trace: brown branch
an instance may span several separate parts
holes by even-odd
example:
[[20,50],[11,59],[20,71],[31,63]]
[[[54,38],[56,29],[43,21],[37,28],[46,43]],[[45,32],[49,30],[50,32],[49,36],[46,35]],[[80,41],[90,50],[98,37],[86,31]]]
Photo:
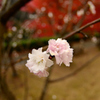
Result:
[[82,24],[85,18],[86,14],[87,11],[89,7],[87,3],[84,8],[84,13],[81,18],[77,24],[76,26],[75,24],[74,30],[80,27]]
[[[3,45],[3,34],[0,34],[0,82],[1,80],[1,71],[2,69],[1,70],[2,63],[3,51],[2,47]],[[0,33],[5,33],[6,31],[6,29],[4,25],[2,25],[1,21],[0,23]],[[1,87],[1,82],[0,85]]]
[[[82,6],[79,7],[76,11],[72,12],[72,4],[73,4],[73,0],[71,1],[71,0],[69,0],[70,3],[69,3],[69,7],[68,7],[68,17],[70,15],[70,20],[74,15],[76,15],[76,12],[84,7],[84,13],[79,22],[77,23],[77,25],[74,27],[74,30],[78,28],[82,25],[83,22],[86,14],[86,12],[88,10],[88,6],[87,3],[89,0],[86,0],[85,2],[82,3]],[[61,37],[64,36],[65,33],[66,32],[66,28],[68,26],[68,23],[65,23],[63,26],[62,30],[61,31],[60,34],[61,34]],[[71,12],[72,12],[72,13]]]
[[60,81],[68,78],[78,73],[83,69],[94,60],[100,56],[100,53],[98,54],[88,61],[79,68],[76,69],[76,70],[69,74],[64,76],[65,77],[57,78],[59,79],[49,80],[49,83],[52,83]]
[[[95,24],[96,23],[100,22],[100,18],[98,19],[97,19],[87,24],[76,30],[61,38],[66,39],[77,33],[79,33],[79,32],[83,34],[82,30],[90,26],[91,25]],[[47,45],[43,47],[43,51],[44,51],[49,47]],[[85,35],[84,33],[85,37],[87,37],[86,33]]]
[[86,5],[88,1],[92,1],[91,0],[87,0],[84,2],[83,0],[82,6],[79,6],[74,12],[73,10],[73,14],[76,14],[77,11],[81,9]]
[[86,0],[85,2],[81,0],[79,0],[83,5],[87,5],[85,4],[89,1],[92,1],[90,0]]
[[29,57],[26,56],[24,56],[19,59],[13,62],[15,64],[27,59]]
[[17,100],[15,96],[12,91],[10,91],[9,87],[5,79],[1,79],[0,82],[0,88],[5,99],[8,100]]
[[[70,19],[72,18],[72,10],[73,0],[69,0],[68,11],[67,15],[69,20]],[[63,25],[61,32],[60,31],[61,36],[63,36],[65,31],[66,31],[66,28],[70,20],[68,22]]]
[[[5,10],[8,2],[8,0],[4,1],[4,3],[2,5],[1,12]],[[3,2],[3,1],[2,0],[2,2]]]
[[95,24],[96,23],[100,22],[100,18],[99,18],[95,20],[89,23],[88,23],[80,28],[72,32],[67,35],[66,35],[63,37],[61,38],[66,39],[72,36],[77,33],[78,33],[84,29],[90,26],[91,25]]
[[49,71],[49,76],[46,78],[44,86],[39,100],[44,100],[44,98],[48,88],[50,77],[51,74],[53,69],[53,65],[52,68],[51,66],[49,70],[48,73]]
[[[100,18],[98,19],[97,19],[87,24],[76,30],[61,38],[66,39],[77,33],[81,32],[83,34],[82,30],[90,26],[91,25],[95,24],[96,23],[100,22]],[[15,63],[17,63],[28,58],[27,57],[26,55],[25,57],[23,57],[20,59],[14,62]],[[49,46],[44,46],[43,49],[44,52],[48,47]],[[87,37],[86,33],[85,36]]]
[[23,100],[28,100],[29,87],[28,86],[28,74],[25,66],[24,68],[24,86],[25,84],[24,89],[24,96]]
[[3,12],[1,12],[2,14],[0,17],[2,23],[4,24],[8,21],[10,17],[14,15],[20,8],[30,1],[32,0],[19,0],[13,4],[7,11]]
[[87,34],[83,33],[85,32],[80,31],[80,32],[83,36],[87,38],[88,37]]
[[[27,60],[28,56],[26,55],[25,55],[19,59],[15,61],[12,61],[14,65],[15,64],[18,63],[24,60]],[[42,50],[45,51],[48,47],[49,46],[44,46]]]

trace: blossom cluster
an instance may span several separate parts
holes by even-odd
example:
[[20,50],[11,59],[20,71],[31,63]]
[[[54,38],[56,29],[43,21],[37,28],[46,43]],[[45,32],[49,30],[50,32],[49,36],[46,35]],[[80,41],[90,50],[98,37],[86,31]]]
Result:
[[[87,2],[87,3],[89,7],[90,12],[95,15],[96,13],[95,5],[90,1]],[[83,15],[84,13],[84,9],[81,9],[77,11],[77,16],[79,16],[79,17]]]
[[48,42],[49,45],[48,46],[47,50],[43,52],[42,51],[42,47],[37,50],[35,49],[32,50],[32,53],[29,53],[28,58],[29,56],[29,61],[28,59],[26,65],[30,71],[31,72],[40,77],[46,77],[50,74],[47,72],[47,68],[51,67],[54,63],[53,62],[53,61],[49,59],[50,55],[53,56],[55,56],[56,62],[57,64],[61,65],[63,62],[66,66],[70,66],[70,62],[72,62],[73,53],[73,49],[71,48],[70,47],[69,43],[65,40],[63,40],[59,38],[57,40],[53,39],[50,39]]

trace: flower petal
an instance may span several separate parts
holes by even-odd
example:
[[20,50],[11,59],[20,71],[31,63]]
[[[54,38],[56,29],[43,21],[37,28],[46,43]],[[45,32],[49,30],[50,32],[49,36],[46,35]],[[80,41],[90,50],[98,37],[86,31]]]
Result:
[[52,61],[49,59],[48,58],[46,65],[46,67],[49,67],[53,65],[54,64],[53,61]]

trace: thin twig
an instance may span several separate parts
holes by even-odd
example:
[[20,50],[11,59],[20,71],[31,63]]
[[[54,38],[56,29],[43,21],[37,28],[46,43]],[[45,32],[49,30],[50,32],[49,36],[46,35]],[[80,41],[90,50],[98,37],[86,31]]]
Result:
[[77,11],[81,9],[86,5],[88,1],[92,1],[90,0],[85,0],[87,1],[83,1],[82,5],[78,7],[74,12],[73,10],[73,14],[76,14]]
[[87,11],[89,7],[87,3],[84,8],[84,13],[78,23],[75,25],[74,30],[80,27],[82,24],[85,18],[86,14]]
[[88,1],[92,1],[90,0],[86,0],[85,2],[81,0],[79,0],[84,6]]
[[[100,22],[100,18],[98,19],[97,19],[87,24],[76,30],[70,33],[64,37],[62,38],[65,39],[66,39],[77,33],[82,32],[82,30],[90,26],[91,25],[92,25],[96,23]],[[14,62],[15,63],[17,63],[23,60],[26,60],[27,58],[27,56],[25,56],[21,58]],[[48,46],[44,46],[43,49],[44,52],[46,50]],[[87,37],[86,33],[85,36]]]
[[76,69],[76,70],[69,74],[64,76],[65,77],[57,78],[59,79],[49,80],[49,83],[52,83],[60,81],[68,78],[78,73],[86,67],[87,67],[88,63],[89,64],[94,60],[100,56],[100,53],[98,54],[88,61],[80,67]]
[[19,59],[13,62],[15,63],[13,64],[18,63],[22,61],[27,59],[29,57],[26,56],[24,56]]
[[80,31],[81,34],[87,38],[88,37],[87,34],[83,33],[85,32]]
[[72,36],[77,33],[78,33],[84,29],[90,26],[91,25],[95,24],[96,23],[100,22],[100,18],[99,18],[95,20],[89,23],[88,23],[80,28],[79,28],[76,30],[72,32],[67,35],[66,35],[63,37],[61,38],[66,39]]
[[[25,55],[19,59],[15,61],[13,61],[14,64],[18,63],[24,60],[27,60],[28,57],[29,56]],[[45,51],[46,50],[48,46],[44,46],[42,50]]]
[[[68,19],[71,19],[72,17],[72,10],[73,0],[69,0],[68,10],[67,17],[68,15]],[[66,28],[70,20],[68,20],[69,21],[65,23],[62,27],[61,33],[60,31],[61,36],[63,36],[66,30]]]

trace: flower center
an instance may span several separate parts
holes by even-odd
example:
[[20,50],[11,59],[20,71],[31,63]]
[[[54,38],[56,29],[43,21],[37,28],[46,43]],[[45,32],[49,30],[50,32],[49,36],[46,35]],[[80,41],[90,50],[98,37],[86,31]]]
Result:
[[38,64],[43,63],[43,57],[38,63]]

